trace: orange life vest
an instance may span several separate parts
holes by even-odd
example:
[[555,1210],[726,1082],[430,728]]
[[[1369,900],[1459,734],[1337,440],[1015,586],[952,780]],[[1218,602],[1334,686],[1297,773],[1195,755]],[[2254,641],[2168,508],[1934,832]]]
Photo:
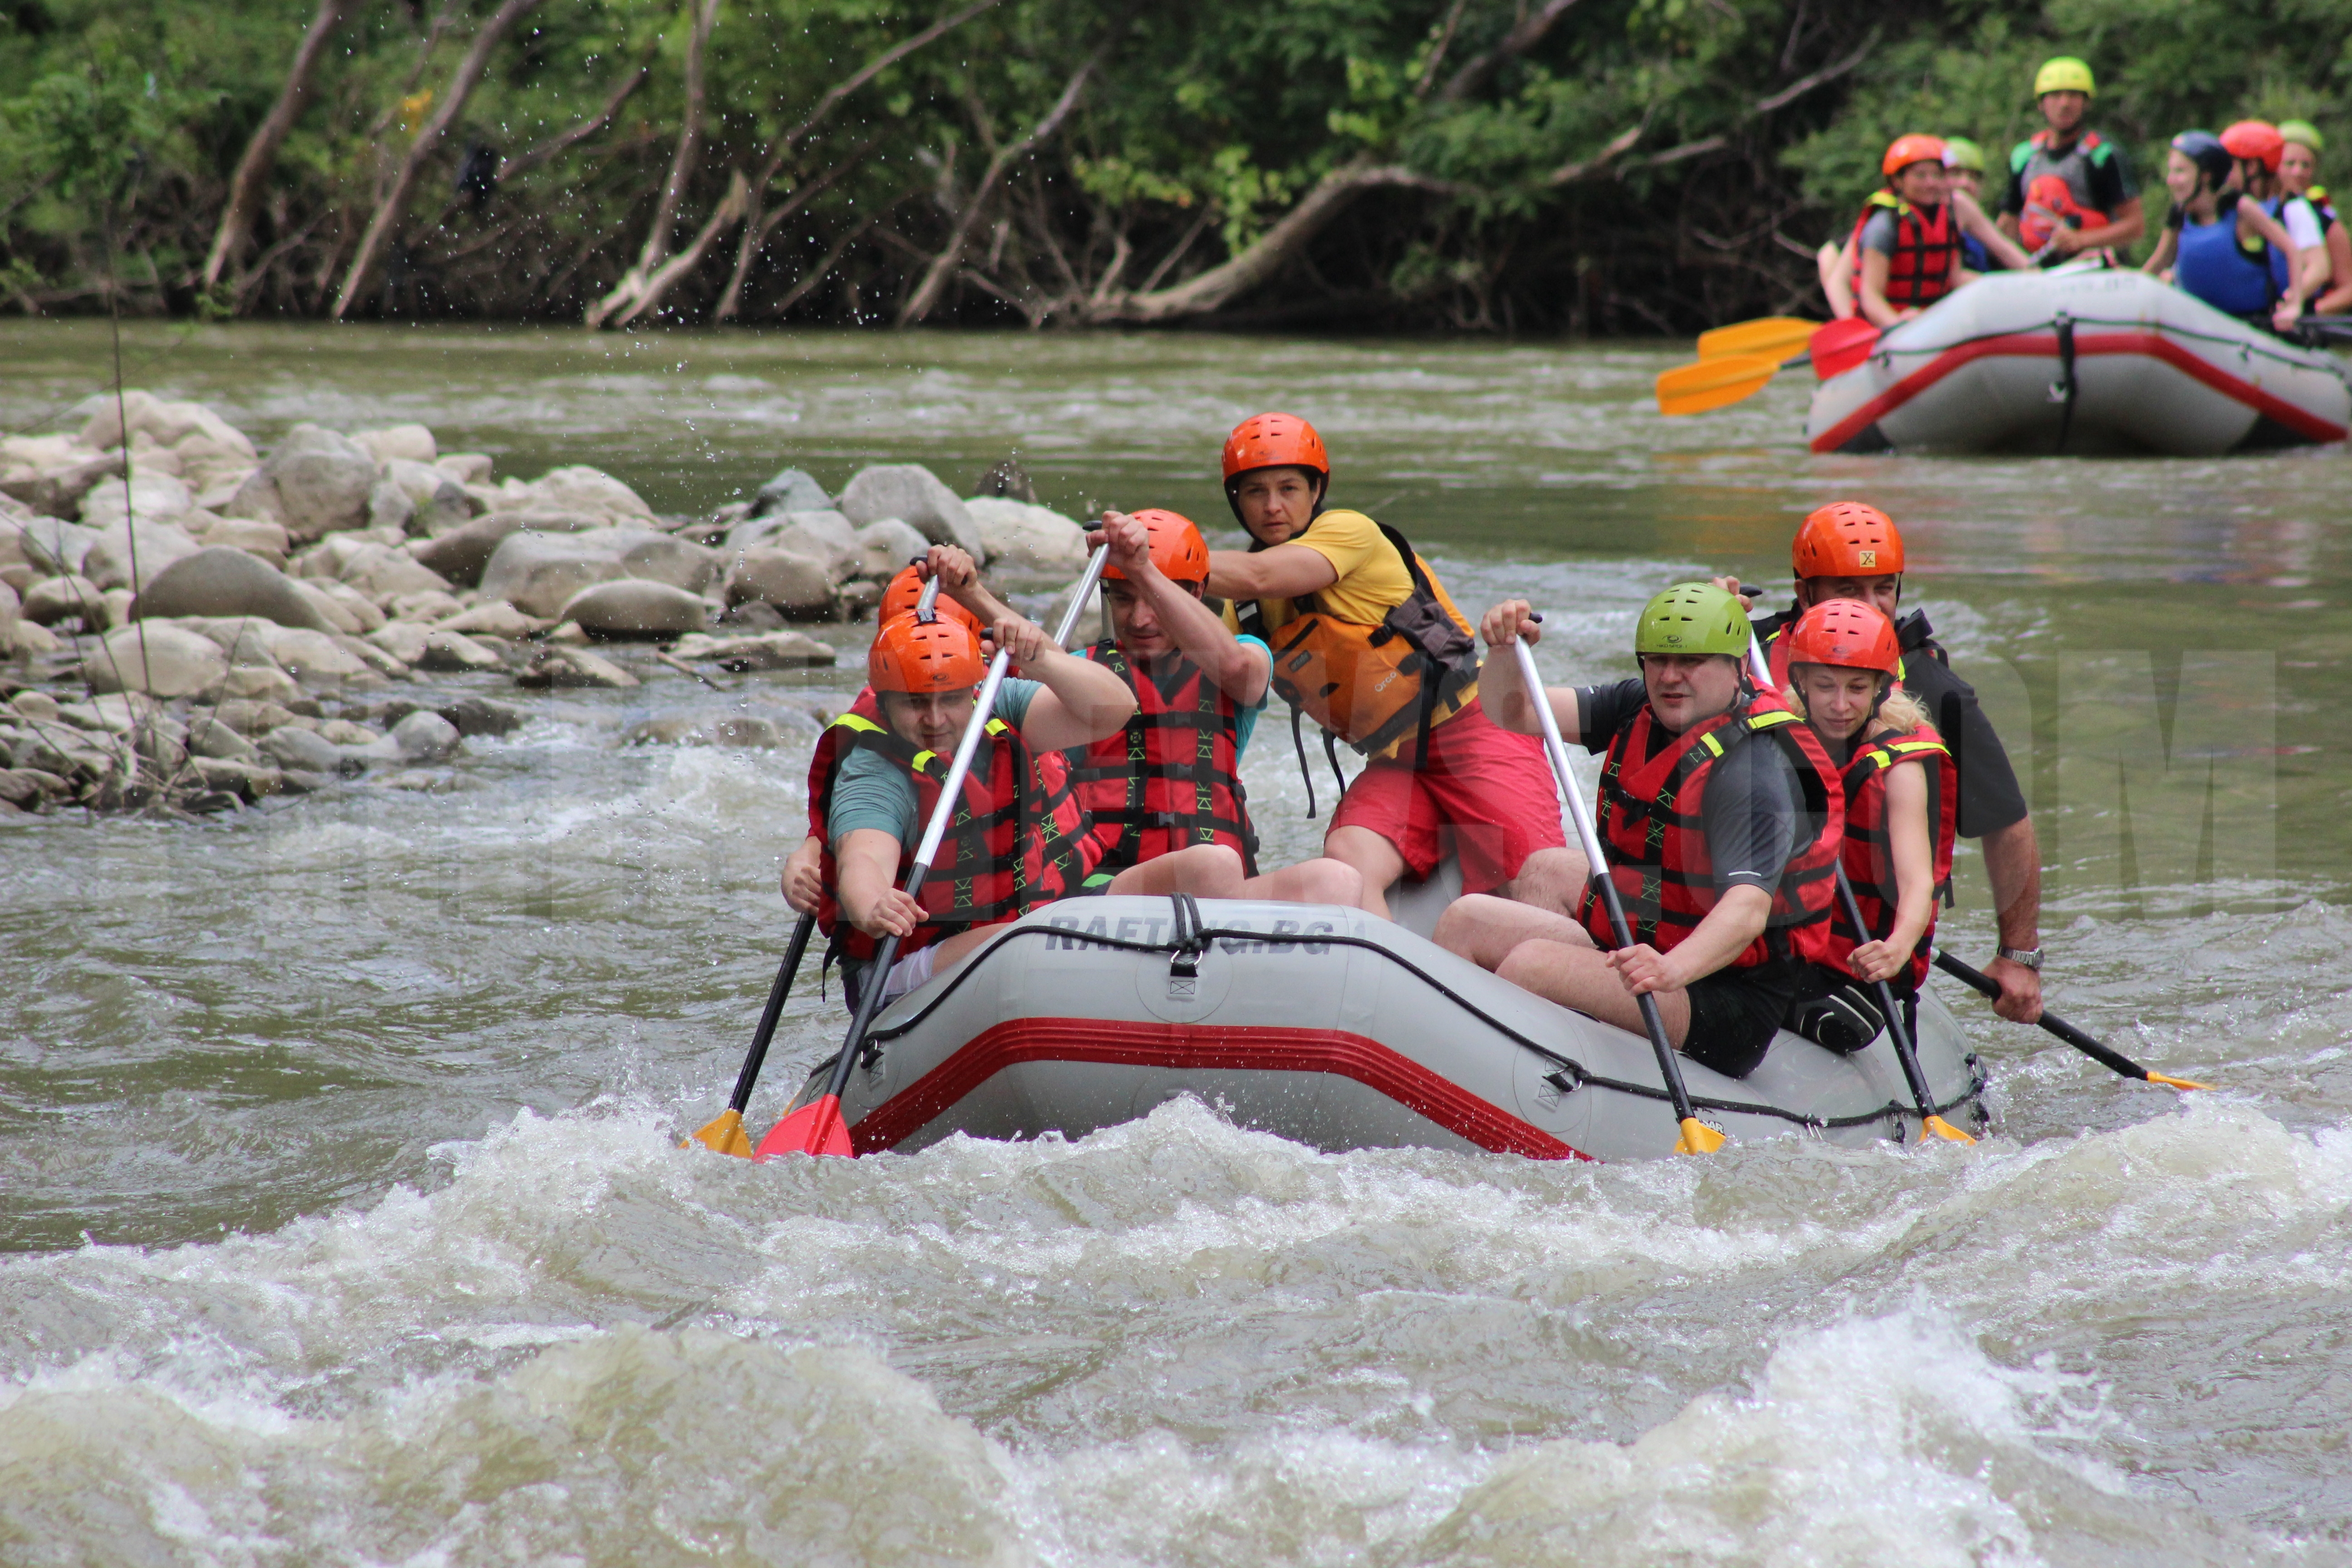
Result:
[[1097,868],[1116,871],[1196,844],[1226,844],[1241,854],[1245,875],[1256,875],[1256,840],[1238,773],[1239,750],[1236,709],[1233,700],[1190,659],[1174,653],[1161,662],[1173,682],[1164,686],[1151,670],[1138,671],[1111,638],[1088,648],[1087,656],[1119,675],[1137,697],[1138,710],[1120,731],[1065,753],[1078,797],[1089,816],[1099,851]]
[[[1095,848],[1061,752],[1033,753],[1016,729],[992,718],[964,780],[961,798],[918,899],[929,918],[898,945],[901,957],[968,929],[1014,918],[1074,891],[1094,865]],[[817,921],[836,952],[860,963],[871,960],[880,945],[846,921],[836,900],[839,870],[825,827],[839,765],[851,749],[875,749],[908,771],[916,788],[918,825],[929,826],[952,759],[915,747],[889,731],[869,689],[821,736],[809,780],[811,829],[824,843]],[[917,842],[903,842],[896,879],[901,886],[911,870]]]
[[1415,736],[1414,766],[1424,761],[1428,731],[1461,708],[1480,668],[1475,641],[1446,605],[1410,543],[1393,527],[1374,523],[1402,556],[1412,584],[1409,596],[1375,625],[1339,619],[1323,609],[1313,595],[1295,599],[1298,616],[1269,634],[1260,602],[1244,602],[1235,607],[1241,629],[1269,643],[1274,689],[1276,694],[1366,756],[1382,754],[1409,736]]
[[[1843,863],[1869,937],[1857,937],[1841,907],[1832,910],[1829,942],[1835,964],[1843,971],[1853,949],[1863,940],[1883,940],[1892,932],[1900,895],[1886,819],[1888,773],[1895,767],[1915,763],[1926,769],[1931,852],[1931,886],[1935,894],[1948,900],[1958,795],[1957,770],[1951,754],[1932,724],[1924,723],[1907,734],[1887,736],[1858,745],[1841,774],[1845,813]],[[1931,900],[1929,922],[1911,958],[1907,984],[1913,990],[1924,982],[1930,961],[1936,916]]]
[[1949,203],[1940,204],[1929,213],[1883,189],[1871,195],[1855,226],[1858,267],[1860,234],[1879,209],[1892,210],[1897,228],[1895,247],[1890,256],[1885,298],[1891,306],[1927,306],[1951,291],[1962,261],[1959,227]]
[[[1704,829],[1704,795],[1716,763],[1741,743],[1778,744],[1794,763],[1801,788],[1800,807],[1816,826],[1810,841],[1801,837],[1774,889],[1767,930],[1732,960],[1732,967],[1752,966],[1778,957],[1826,962],[1836,861],[1843,838],[1841,779],[1810,727],[1780,697],[1754,693],[1739,705],[1675,737],[1654,756],[1648,755],[1655,713],[1646,703],[1610,742],[1601,774],[1597,826],[1610,861],[1609,870],[1636,942],[1667,952],[1688,937],[1718,900]],[[1617,946],[1596,877],[1586,890],[1580,913],[1586,930],[1603,950]]]

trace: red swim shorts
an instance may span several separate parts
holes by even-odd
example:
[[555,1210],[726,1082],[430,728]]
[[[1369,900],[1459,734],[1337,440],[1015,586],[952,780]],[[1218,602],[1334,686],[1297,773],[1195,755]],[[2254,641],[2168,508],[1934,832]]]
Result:
[[1540,848],[1565,847],[1558,799],[1540,739],[1503,730],[1486,717],[1476,699],[1431,731],[1425,765],[1415,772],[1412,742],[1401,747],[1395,757],[1371,761],[1349,785],[1333,815],[1331,826],[1367,827],[1398,848],[1412,878],[1427,878],[1450,848],[1458,855],[1465,892],[1486,892],[1517,876],[1528,855]]

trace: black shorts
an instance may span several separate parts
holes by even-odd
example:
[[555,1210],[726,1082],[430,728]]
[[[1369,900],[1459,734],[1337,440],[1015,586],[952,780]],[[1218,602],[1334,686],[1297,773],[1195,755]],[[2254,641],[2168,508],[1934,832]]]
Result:
[[1759,1065],[1800,991],[1808,966],[1796,960],[1769,960],[1758,965],[1726,967],[1696,982],[1687,988],[1691,1019],[1682,1053],[1688,1058],[1733,1078],[1743,1078]]

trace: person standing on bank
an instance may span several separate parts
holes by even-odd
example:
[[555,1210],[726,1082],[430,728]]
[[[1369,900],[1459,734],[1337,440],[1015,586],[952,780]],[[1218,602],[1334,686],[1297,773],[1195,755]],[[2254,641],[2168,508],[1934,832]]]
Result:
[[[1970,686],[1950,670],[1948,658],[1923,611],[1899,615],[1905,553],[1900,531],[1885,513],[1860,502],[1839,502],[1820,508],[1803,521],[1792,543],[1794,605],[1754,622],[1778,672],[1785,668],[1786,654],[1776,646],[1784,629],[1811,606],[1835,598],[1860,600],[1894,622],[1902,656],[1898,677],[1904,689],[1918,700],[1951,753],[1958,773],[1957,833],[1979,840],[1999,921],[1999,956],[1985,970],[2002,987],[1995,1012],[2012,1022],[2034,1023],[2042,1013],[2041,950],[2038,928],[2041,879],[2038,842],[2029,810],[2008,755]],[[1741,593],[1737,577],[1723,577],[1716,584]]]
[[1205,592],[1228,600],[1228,626],[1269,644],[1275,692],[1369,760],[1334,810],[1324,852],[1361,875],[1363,909],[1387,918],[1386,891],[1402,877],[1427,878],[1450,848],[1458,855],[1465,891],[1500,895],[1565,914],[1584,878],[1584,859],[1562,837],[1549,767],[1535,739],[1499,729],[1478,701],[1479,658],[1468,624],[1402,534],[1359,511],[1325,508],[1331,468],[1322,439],[1303,418],[1274,412],[1244,420],[1226,440],[1222,463],[1229,504],[1253,541],[1247,552],[1212,552]]
[[2122,148],[2083,124],[2096,87],[2089,65],[2073,56],[2047,59],[2037,71],[2033,90],[2046,126],[2011,150],[2009,176],[1996,224],[2038,257],[2046,249],[2061,261],[2087,251],[2126,246],[2142,237],[2146,218]]
[[1272,689],[1270,651],[1258,638],[1236,635],[1201,600],[1210,553],[1195,524],[1174,511],[1147,508],[1133,514],[1106,511],[1097,536],[1111,552],[1101,581],[1113,634],[1081,655],[1116,672],[1136,696],[1138,709],[1121,730],[1066,754],[1072,780],[1100,846],[1100,858],[1085,886],[1090,890],[1118,882],[1121,892],[1157,893],[1178,889],[1163,868],[1204,846],[1217,846],[1234,858],[1233,897],[1355,906],[1361,900],[1362,879],[1352,868],[1326,857],[1261,874],[1239,765]]
[[[1813,732],[1776,692],[1754,690],[1747,675],[1750,632],[1741,601],[1712,584],[1681,584],[1654,597],[1637,618],[1633,643],[1642,675],[1609,685],[1528,692],[1514,658],[1490,660],[1487,691],[1500,722],[1524,733],[1540,730],[1535,700],[1549,702],[1563,739],[1604,752],[1595,823],[1635,944],[1617,950],[1603,899],[1588,889],[1577,921],[1493,898],[1465,897],[1448,908],[1435,930],[1438,943],[1529,991],[1628,1030],[1643,1030],[1639,997],[1654,995],[1669,1042],[1694,1060],[1737,1079],[1754,1070],[1819,965],[1830,962],[1834,873],[1844,834],[1839,776]],[[1479,630],[1491,647],[1540,634],[1526,601],[1507,600],[1486,612]]]

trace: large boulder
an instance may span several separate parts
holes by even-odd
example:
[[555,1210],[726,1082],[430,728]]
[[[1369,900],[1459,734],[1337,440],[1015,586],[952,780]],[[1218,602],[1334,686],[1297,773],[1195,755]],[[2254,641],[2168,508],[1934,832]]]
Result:
[[132,518],[110,523],[100,531],[100,538],[85,557],[83,574],[102,589],[128,588],[136,593],[153,582],[159,574],[177,562],[198,553],[203,547],[193,537],[176,526]]
[[258,520],[223,518],[210,523],[199,538],[201,545],[233,548],[252,554],[272,567],[282,570],[291,547],[290,538],[281,525]]
[[[379,489],[387,482],[400,490],[409,501],[412,511],[405,527],[410,533],[437,538],[465,525],[476,513],[476,504],[457,481],[441,468],[430,464],[395,457],[383,460]],[[372,491],[371,514],[376,508]]]
[[755,546],[783,550],[819,560],[835,586],[864,572],[866,552],[855,527],[844,514],[831,510],[778,514],[755,518],[734,526],[726,536],[725,552],[734,556]]
[[835,503],[813,476],[796,468],[786,468],[761,487],[753,500],[750,515],[756,518],[785,513],[831,510]]
[[985,543],[964,501],[924,466],[908,464],[871,466],[856,475],[838,499],[837,510],[856,524],[865,525],[892,517],[917,530],[929,542],[956,544],[979,560],[984,556]]
[[419,563],[453,584],[469,586],[478,584],[490,558],[509,537],[526,531],[538,533],[576,533],[596,530],[603,522],[599,516],[583,512],[531,510],[488,512],[421,543],[411,542],[410,552]]
[[554,469],[528,483],[509,479],[498,493],[501,502],[493,510],[551,510],[590,512],[602,517],[608,525],[651,521],[655,516],[650,507],[626,484],[591,466],[576,465]]
[[139,618],[196,616],[257,616],[282,626],[333,630],[332,625],[294,582],[253,555],[234,548],[209,545],[174,562],[152,577],[132,605],[132,616]]
[[968,509],[981,531],[987,548],[986,563],[992,572],[1021,576],[1043,576],[1060,583],[1085,567],[1087,558],[1086,530],[1076,521],[1047,508],[1000,497],[981,497],[967,500]]
[[929,542],[908,523],[891,517],[859,529],[856,535],[864,559],[858,574],[875,581],[887,583],[915,558],[926,554]]
[[751,601],[763,602],[788,615],[815,615],[829,611],[835,599],[835,584],[821,561],[787,550],[756,547],[742,552],[729,574],[725,588],[730,605]]
[[383,465],[398,458],[420,465],[432,465],[438,457],[436,440],[429,427],[413,423],[351,433],[349,439]]
[[296,542],[308,542],[331,531],[368,526],[370,500],[379,478],[376,459],[347,437],[306,423],[291,429],[268,458],[246,480],[227,504],[231,515],[253,517],[282,524]]
[[215,643],[199,634],[167,622],[143,622],[110,632],[81,665],[80,676],[91,689],[100,692],[136,690],[164,698],[197,695],[219,687],[228,673],[228,661]]
[[720,559],[718,552],[661,533],[637,529],[613,529],[568,535],[513,534],[501,542],[482,572],[480,585],[484,596],[503,599],[528,615],[553,618],[571,597],[594,584],[629,577],[661,583],[696,594],[716,577]]
[[605,637],[674,637],[706,630],[713,606],[701,596],[665,584],[645,580],[625,579],[593,584],[569,599],[559,610],[559,619],[574,622],[592,635]]

